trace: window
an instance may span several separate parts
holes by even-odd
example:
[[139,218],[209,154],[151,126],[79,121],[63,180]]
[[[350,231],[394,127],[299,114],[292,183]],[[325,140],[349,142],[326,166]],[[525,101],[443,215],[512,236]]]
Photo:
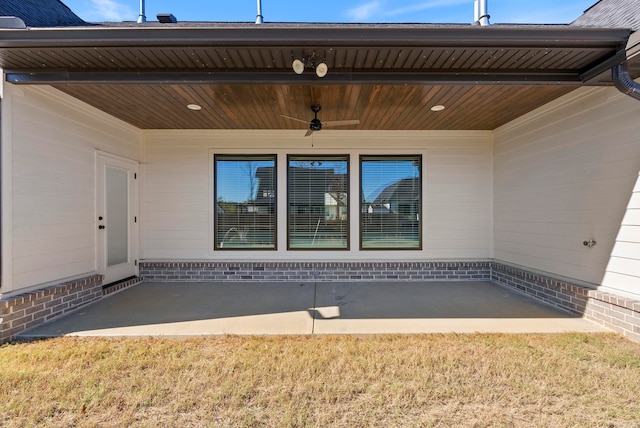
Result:
[[288,249],[349,249],[348,190],[349,183],[348,172],[348,156],[288,156]]
[[276,182],[276,155],[245,156],[241,155],[215,155],[214,160],[215,175],[214,182],[215,212],[214,233],[215,249],[223,250],[232,249],[276,249],[276,217],[277,213]]
[[361,227],[360,242],[361,249],[421,249],[421,155],[413,156],[360,156],[360,174],[361,198],[360,223]]

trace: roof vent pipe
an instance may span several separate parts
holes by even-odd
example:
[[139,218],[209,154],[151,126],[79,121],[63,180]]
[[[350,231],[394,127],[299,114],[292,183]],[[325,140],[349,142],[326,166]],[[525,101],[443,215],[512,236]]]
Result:
[[487,0],[474,0],[474,24],[482,26],[490,26],[489,20],[490,16],[487,10]]
[[630,76],[625,62],[616,66],[612,67],[612,79],[614,84],[618,90],[625,94],[630,96],[635,99],[640,101],[640,83],[635,82]]
[[146,22],[145,9],[145,0],[140,0],[140,11],[139,16],[137,20],[137,23],[144,23]]
[[257,14],[255,23],[258,24],[263,24],[262,8],[261,4],[261,0],[257,0]]

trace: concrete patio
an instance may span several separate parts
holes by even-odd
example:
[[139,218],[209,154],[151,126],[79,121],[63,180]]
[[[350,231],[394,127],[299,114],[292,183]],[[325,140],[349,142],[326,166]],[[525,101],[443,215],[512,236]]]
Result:
[[609,330],[583,318],[554,308],[490,282],[381,282],[227,283],[163,283],[146,282],[114,294],[71,314],[22,333],[20,338],[37,338],[67,335],[84,336],[191,336],[211,335],[352,334],[462,333],[530,333],[601,332]]

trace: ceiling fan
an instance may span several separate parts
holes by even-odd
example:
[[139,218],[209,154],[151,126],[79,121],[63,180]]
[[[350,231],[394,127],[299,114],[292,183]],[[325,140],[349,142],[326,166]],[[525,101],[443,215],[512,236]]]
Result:
[[308,123],[309,129],[304,136],[310,136],[314,131],[319,131],[324,127],[341,126],[356,125],[360,123],[360,121],[356,119],[354,120],[346,120],[332,121],[322,122],[318,119],[317,114],[321,109],[321,105],[312,105],[311,109],[314,114],[314,118],[309,122],[305,120],[300,119],[284,115],[279,115],[282,117],[299,122]]

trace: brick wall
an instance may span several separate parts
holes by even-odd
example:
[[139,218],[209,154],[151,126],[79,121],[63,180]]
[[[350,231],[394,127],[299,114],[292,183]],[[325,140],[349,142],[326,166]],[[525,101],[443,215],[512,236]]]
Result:
[[5,342],[21,332],[67,313],[87,304],[99,299],[103,296],[102,287],[103,276],[99,275],[92,275],[87,277],[48,287],[35,291],[0,299],[0,343]]
[[585,313],[585,317],[603,325],[634,341],[640,342],[640,301],[625,298],[608,293],[591,290],[589,293],[589,299]]
[[[203,281],[368,281],[490,281],[526,294],[547,303],[591,320],[607,327],[630,339],[640,342],[640,301],[605,293],[560,279],[497,262],[338,262],[334,263],[260,262],[141,262],[140,273],[145,280],[157,282]],[[88,277],[0,300],[0,344],[21,332],[55,318],[101,298],[105,294],[139,283],[142,279],[134,278],[103,291],[102,286],[103,276],[93,275]]]
[[140,274],[145,280],[157,282],[192,281],[239,281],[243,282],[264,281],[392,281],[465,280],[491,280],[491,262],[317,262],[313,263],[297,262],[143,262],[139,264]]
[[203,281],[315,281],[319,282],[334,281],[451,281],[481,280],[490,281],[516,290],[549,304],[603,325],[633,340],[640,341],[640,302],[606,293],[548,275],[533,272],[498,262],[334,262],[318,262],[314,263],[292,262],[144,262],[140,262],[140,274],[145,280],[160,282]]
[[138,277],[133,277],[129,278],[110,284],[106,285],[102,287],[103,293],[103,297],[123,290],[130,287],[138,284],[144,281],[142,277],[136,276]]
[[496,283],[519,291],[540,300],[578,315],[611,329],[632,340],[640,342],[640,301],[633,300],[592,289],[563,280],[540,274],[531,272],[524,269],[495,262],[492,265],[492,281]]
[[570,283],[553,277],[531,272],[520,268],[494,262],[492,265],[492,276],[491,280],[496,283],[516,290],[557,307],[564,309],[574,314],[581,315],[585,312],[588,299],[588,288]]

